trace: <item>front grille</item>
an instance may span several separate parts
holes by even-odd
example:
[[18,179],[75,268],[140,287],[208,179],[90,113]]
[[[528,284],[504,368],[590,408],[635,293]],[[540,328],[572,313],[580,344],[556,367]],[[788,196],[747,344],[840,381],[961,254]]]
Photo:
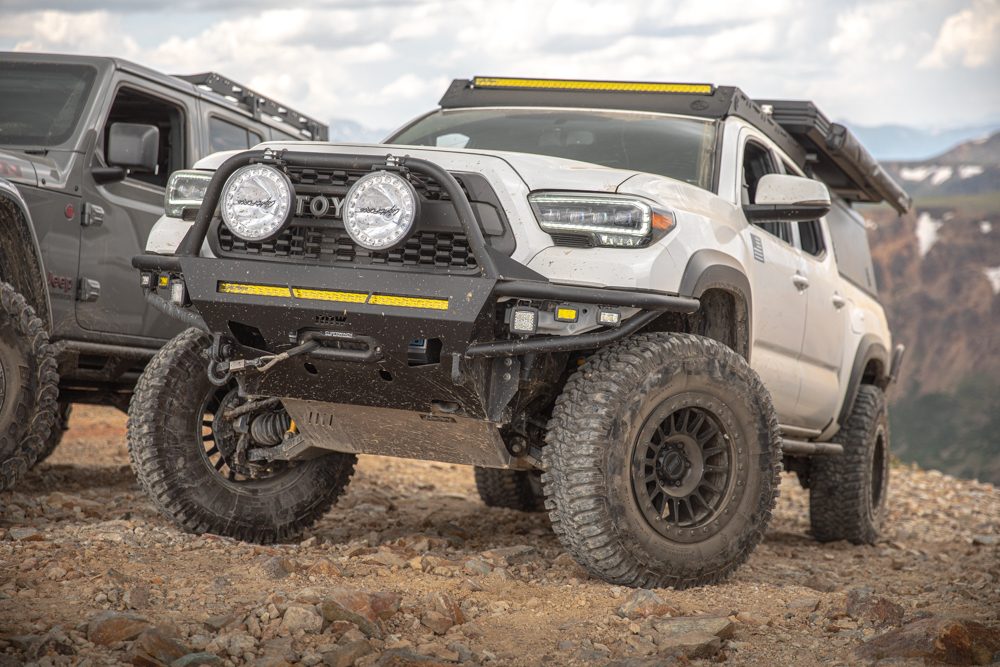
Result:
[[276,238],[263,243],[245,241],[233,235],[227,227],[219,224],[218,237],[220,249],[227,254],[260,257],[298,259],[342,264],[464,269],[474,269],[477,265],[465,234],[419,231],[412,235],[404,245],[389,251],[370,251],[357,245],[344,230],[319,227],[291,226]]
[[567,247],[586,248],[593,247],[593,242],[590,236],[586,236],[569,234],[551,234],[554,245],[559,246]]

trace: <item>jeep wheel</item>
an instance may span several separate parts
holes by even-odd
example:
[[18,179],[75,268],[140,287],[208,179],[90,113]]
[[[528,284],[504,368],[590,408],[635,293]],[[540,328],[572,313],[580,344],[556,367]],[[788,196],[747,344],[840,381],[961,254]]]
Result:
[[744,360],[723,344],[699,336],[657,333],[637,335],[595,353],[570,379],[556,403],[542,455],[546,470],[542,478],[553,527],[574,559],[589,572],[611,583],[648,588],[672,586],[679,589],[722,581],[747,559],[762,538],[777,497],[781,457],[777,421],[768,391]]
[[889,426],[884,394],[877,386],[861,385],[846,423],[832,440],[844,446],[843,455],[815,457],[811,460],[810,481],[810,519],[812,534],[820,543],[844,539],[856,544],[874,544],[879,536],[885,515],[889,476]]
[[56,412],[54,416],[54,422],[51,426],[49,437],[44,442],[39,452],[34,465],[37,465],[45,460],[53,453],[60,443],[64,433],[69,428],[69,418],[72,411],[72,403],[64,401],[60,401]]
[[544,511],[544,497],[541,487],[540,470],[516,470],[485,468],[477,466],[474,471],[477,490],[484,503],[490,507],[500,507],[529,512]]
[[130,459],[140,483],[156,507],[182,529],[195,533],[213,533],[251,542],[269,543],[288,539],[302,532],[322,516],[344,491],[355,466],[356,455],[333,453],[296,464],[282,463],[263,475],[245,476],[236,451],[238,437],[231,421],[222,415],[240,404],[235,387],[218,387],[207,380],[207,359],[201,354],[211,345],[209,335],[191,328],[169,342],[150,362],[138,382],[129,409],[128,432]]
[[9,284],[0,282],[0,492],[9,489],[34,465],[44,441],[48,438],[57,406],[58,386],[57,367],[43,322],[20,294]]

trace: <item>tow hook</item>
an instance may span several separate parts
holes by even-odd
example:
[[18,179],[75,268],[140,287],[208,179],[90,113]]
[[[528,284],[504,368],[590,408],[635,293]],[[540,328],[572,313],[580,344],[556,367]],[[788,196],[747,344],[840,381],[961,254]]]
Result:
[[223,386],[230,381],[234,373],[242,373],[254,367],[261,372],[265,372],[275,365],[292,357],[307,353],[319,347],[320,343],[314,340],[310,340],[296,347],[276,355],[264,355],[251,359],[240,359],[228,361],[222,359],[221,355],[226,354],[228,346],[223,346],[220,354],[220,336],[216,335],[209,353],[208,378],[214,385]]

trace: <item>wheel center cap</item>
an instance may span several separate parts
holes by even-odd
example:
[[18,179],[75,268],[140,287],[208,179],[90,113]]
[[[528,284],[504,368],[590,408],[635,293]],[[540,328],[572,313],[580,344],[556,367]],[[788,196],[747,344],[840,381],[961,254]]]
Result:
[[686,470],[686,457],[678,449],[668,449],[660,457],[657,468],[657,472],[660,478],[669,483],[675,483],[679,481],[684,477]]

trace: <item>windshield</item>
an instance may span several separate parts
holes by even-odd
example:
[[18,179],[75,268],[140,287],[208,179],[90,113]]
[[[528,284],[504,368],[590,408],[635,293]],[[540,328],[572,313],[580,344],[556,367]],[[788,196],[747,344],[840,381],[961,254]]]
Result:
[[7,62],[0,61],[0,145],[57,146],[71,137],[78,123],[98,71],[92,66],[67,64]]
[[632,170],[665,176],[709,189],[713,174],[716,122],[646,113],[603,110],[492,108],[478,109],[442,110],[421,119],[385,142],[395,144],[509,151],[567,158],[614,168]]

